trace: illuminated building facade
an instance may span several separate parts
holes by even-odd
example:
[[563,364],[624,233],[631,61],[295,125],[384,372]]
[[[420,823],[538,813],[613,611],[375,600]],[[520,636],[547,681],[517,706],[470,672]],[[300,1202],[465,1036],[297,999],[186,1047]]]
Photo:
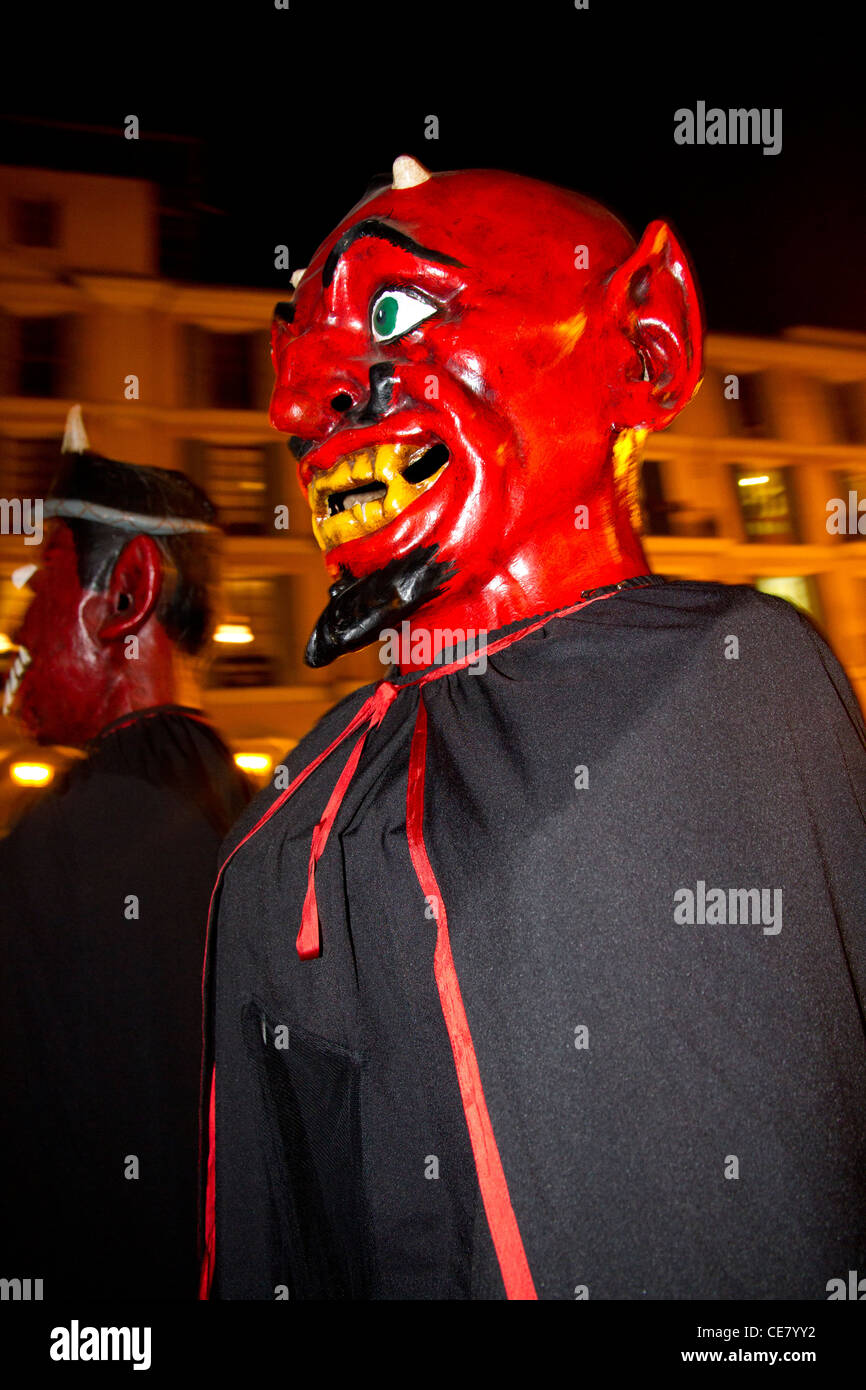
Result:
[[[165,225],[156,184],[124,178],[0,167],[0,498],[42,497],[55,467],[67,409],[80,401],[93,448],[110,457],[184,470],[204,486],[219,508],[226,535],[223,566],[223,634],[236,640],[214,644],[205,699],[207,710],[236,750],[275,762],[337,699],[384,672],[374,649],[314,671],[303,664],[302,649],[325,600],[327,580],[284,441],[267,424],[271,380],[267,332],[275,300],[288,298],[288,273],[275,271],[273,289],[240,289],[194,284],[161,272],[160,241]],[[755,584],[799,603],[811,613],[844,664],[862,703],[866,700],[866,515],[859,533],[857,503],[866,497],[866,335],[799,328],[776,340],[709,335],[704,386],[667,433],[651,436],[642,478],[647,550],[652,569],[673,577]],[[14,654],[10,641],[28,598],[8,578],[14,567],[35,558],[20,536],[0,535],[0,678]],[[12,764],[39,758],[10,721],[0,721],[0,829],[30,791],[11,776]],[[269,763],[259,762],[252,775],[267,777]]]

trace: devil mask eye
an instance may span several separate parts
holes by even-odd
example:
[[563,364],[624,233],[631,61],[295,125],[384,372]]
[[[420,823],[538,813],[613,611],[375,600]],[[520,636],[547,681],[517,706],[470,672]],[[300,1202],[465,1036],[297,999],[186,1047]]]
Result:
[[435,307],[426,300],[404,291],[396,290],[387,290],[378,294],[371,305],[370,318],[371,333],[375,341],[384,342],[400,336],[414,328],[437,311]]

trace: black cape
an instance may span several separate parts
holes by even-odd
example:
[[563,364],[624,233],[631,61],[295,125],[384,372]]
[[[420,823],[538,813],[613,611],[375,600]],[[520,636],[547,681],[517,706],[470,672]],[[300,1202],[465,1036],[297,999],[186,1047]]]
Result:
[[[498,1299],[506,1295],[483,1204],[432,964],[437,930],[407,849],[407,765],[419,699],[429,716],[423,837],[447,910],[452,951],[498,1151],[536,1292],[543,1299],[826,1299],[828,1281],[866,1267],[866,734],[849,682],[824,641],[792,606],[743,586],[677,582],[621,593],[549,622],[490,657],[485,675],[462,670],[402,690],[367,742],[316,873],[323,953],[303,961],[294,948],[306,888],[310,839],[355,737],[340,746],[234,856],[223,876],[211,951],[216,1073],[216,1295],[223,1298]],[[769,913],[743,921],[683,920],[685,894],[765,888]],[[370,692],[364,690],[333,709],[287,760],[292,778],[341,732]],[[270,788],[243,815],[223,854],[247,835],[277,796]]]
[[125,717],[100,735],[89,758],[75,766],[60,794],[47,796],[0,844],[0,1046],[3,1076],[2,1219],[0,1226],[0,1262],[5,1277],[42,1279],[45,1300],[83,1295],[98,1297],[195,1298],[197,1290],[196,1223],[197,1122],[201,1044],[201,977],[206,919],[220,842],[248,798],[246,784],[216,732],[192,711],[165,707]]

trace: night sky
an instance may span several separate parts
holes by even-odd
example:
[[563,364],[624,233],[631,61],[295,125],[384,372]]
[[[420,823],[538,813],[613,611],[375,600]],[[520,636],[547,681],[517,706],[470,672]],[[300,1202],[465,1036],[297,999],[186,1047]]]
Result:
[[[866,331],[866,178],[866,125],[856,9],[844,10],[838,0],[819,6],[623,3],[589,0],[589,10],[576,11],[573,0],[540,0],[531,4],[325,4],[320,0],[291,0],[288,12],[248,0],[244,5],[113,9],[59,7],[39,35],[19,31],[18,58],[5,78],[4,112],[118,130],[94,140],[19,121],[0,123],[0,162],[48,164],[180,181],[200,212],[193,278],[226,283],[278,286],[272,247],[287,242],[293,267],[305,265],[319,241],[399,152],[412,153],[431,168],[501,167],[573,187],[605,202],[638,234],[657,216],[672,221],[698,269],[710,331],[772,335],[793,324]],[[759,146],[680,147],[673,141],[674,111],[702,100],[710,107],[783,108],[782,153],[765,156]],[[123,117],[138,114],[143,138],[137,143],[120,139]],[[439,117],[439,140],[424,139],[425,116]],[[192,145],[148,138],[158,134],[191,137]]]

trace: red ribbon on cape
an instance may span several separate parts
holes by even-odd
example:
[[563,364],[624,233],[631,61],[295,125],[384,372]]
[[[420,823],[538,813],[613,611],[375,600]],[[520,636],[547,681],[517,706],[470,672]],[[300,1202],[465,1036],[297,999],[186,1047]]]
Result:
[[[413,867],[424,895],[436,905],[437,940],[434,955],[434,975],[452,1051],[483,1203],[508,1300],[536,1300],[537,1296],[512,1204],[483,1090],[478,1064],[452,955],[445,906],[424,844],[423,827],[427,729],[427,713],[421,689],[410,754],[407,790],[407,838]],[[477,661],[476,650],[398,686],[387,680],[380,682],[344,730],[293,780],[228,856],[220,868],[211,899],[208,921],[208,937],[215,899],[224,871],[233,857],[290,798],[313,771],[354,731],[363,730],[340,774],[312,836],[306,890],[296,948],[301,960],[312,960],[321,954],[321,933],[315,889],[315,871],[348,788],[357,769],[368,734],[381,723],[401,689],[420,687]],[[215,1252],[215,1070],[211,1078],[208,1121],[208,1155],[204,1253],[199,1298],[208,1299],[213,1275]],[[549,614],[483,648],[488,657],[557,618],[614,596],[615,589]],[[622,587],[642,587],[632,580]]]

